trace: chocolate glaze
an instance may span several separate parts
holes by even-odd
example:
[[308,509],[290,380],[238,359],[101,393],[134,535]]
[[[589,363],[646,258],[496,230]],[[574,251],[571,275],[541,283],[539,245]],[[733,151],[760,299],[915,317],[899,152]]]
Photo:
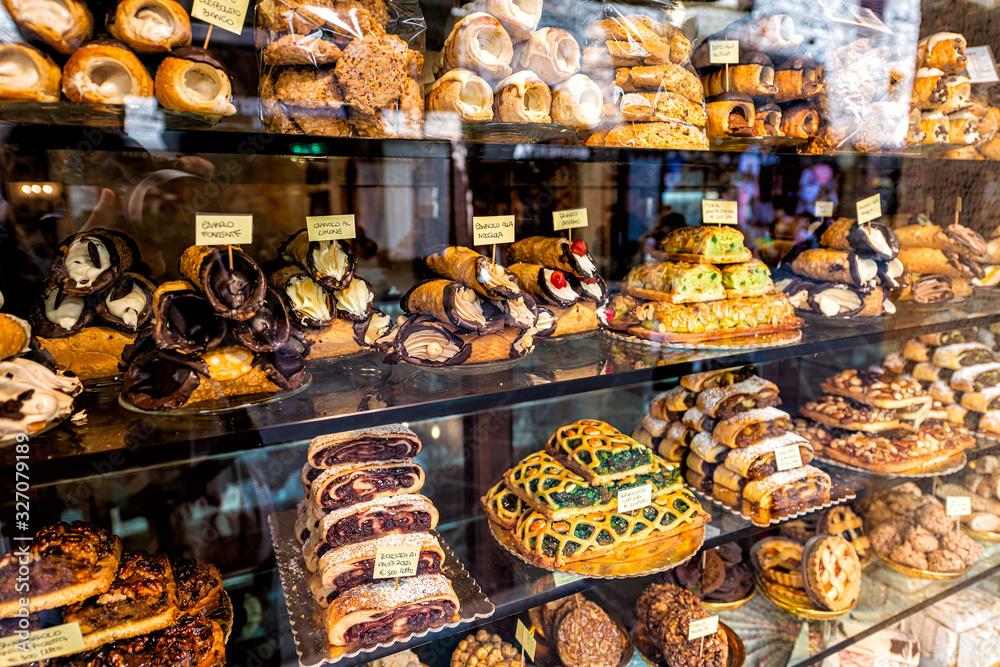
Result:
[[139,354],[133,361],[126,372],[122,387],[122,395],[138,408],[148,410],[170,410],[183,406],[200,383],[200,376],[208,376],[208,365],[203,360],[169,351],[152,349]]
[[[131,332],[140,330],[146,327],[151,321],[153,312],[153,295],[156,287],[142,277],[135,274],[125,274],[120,276],[109,292],[99,295],[96,300],[95,308],[97,316],[106,323],[118,329]],[[106,304],[107,299],[116,300],[129,294],[136,284],[146,296],[146,302],[142,311],[138,315],[137,324],[134,329],[127,326],[122,320],[111,313]]]
[[236,248],[232,248],[232,271],[229,267],[228,249],[220,245],[202,259],[199,271],[200,287],[209,303],[217,314],[227,318],[243,320],[252,318],[264,300],[267,283],[264,275],[257,263],[242,251]]
[[153,331],[154,341],[163,350],[173,350],[187,354],[201,353],[219,347],[226,334],[227,328],[225,320],[217,316],[214,310],[205,297],[193,290],[182,289],[165,292],[159,296],[158,316]]
[[[95,228],[87,231],[80,232],[64,239],[58,246],[59,253],[53,264],[53,277],[56,283],[62,286],[68,292],[82,295],[100,292],[110,287],[120,273],[128,271],[139,256],[139,250],[134,241],[126,235],[115,231],[102,228]],[[101,240],[109,254],[109,261],[110,267],[99,275],[91,284],[81,289],[77,288],[75,282],[70,278],[68,270],[64,263],[67,252],[72,244],[83,237],[93,237]],[[123,265],[124,258],[120,255],[113,239],[123,242],[130,249],[131,257],[127,264]],[[115,45],[124,48],[120,43],[111,41]]]
[[208,50],[199,46],[189,45],[172,50],[167,56],[196,62],[208,65],[220,70],[232,81],[232,75],[224,63]]
[[231,328],[232,332],[238,341],[254,352],[261,353],[274,351],[287,345],[290,337],[291,327],[288,311],[283,300],[274,289],[267,288],[264,301],[250,319],[232,323]]
[[709,97],[706,101],[707,104],[718,102],[725,102],[729,101],[742,102],[752,106],[753,105],[753,101],[751,97],[745,94],[733,92],[726,92],[715,96]]
[[303,356],[289,344],[279,349],[272,351],[261,357],[259,363],[270,381],[281,388],[288,390],[300,387],[305,379],[305,362]]
[[927,274],[915,281],[912,286],[912,293],[914,300],[918,303],[924,304],[944,302],[954,298],[954,293],[951,289],[951,281],[945,276],[934,274]]
[[608,288],[606,283],[600,275],[596,275],[591,279],[599,286],[602,296],[598,299],[582,285],[582,280],[573,276],[567,275],[567,279],[571,287],[581,294],[581,301],[590,301],[600,305],[607,301],[608,292]]
[[814,61],[807,57],[799,55],[793,55],[784,61],[777,67],[777,71],[802,70],[816,69],[816,65]]
[[92,325],[95,319],[95,313],[89,301],[85,301],[83,309],[79,318],[72,328],[68,330],[55,323],[51,322],[45,315],[45,300],[53,289],[60,290],[55,303],[57,308],[64,298],[70,295],[63,291],[50,279],[43,288],[41,296],[32,303],[29,312],[28,320],[32,327],[33,335],[45,338],[60,338],[74,335],[84,328]]
[[[400,326],[395,340],[394,349],[399,359],[417,365],[435,367],[457,365],[463,363],[471,356],[472,348],[443,324],[428,316],[412,317]],[[459,352],[451,358],[441,362],[411,357],[405,350],[405,340],[411,335],[424,330],[433,330],[447,338],[459,348]]]
[[773,62],[766,54],[756,51],[749,51],[740,53],[740,65],[748,65],[752,64],[773,68]]

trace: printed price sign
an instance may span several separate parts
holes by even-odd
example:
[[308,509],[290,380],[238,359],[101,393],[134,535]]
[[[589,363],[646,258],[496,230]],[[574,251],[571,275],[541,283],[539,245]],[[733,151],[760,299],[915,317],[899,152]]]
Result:
[[691,641],[714,634],[718,629],[718,616],[713,615],[703,619],[691,621],[689,625],[688,640]]
[[373,579],[380,579],[416,576],[420,553],[420,547],[379,547],[376,551],[376,558]]
[[535,657],[536,642],[534,637],[528,630],[521,620],[518,620],[516,628],[515,638],[523,648],[530,661],[534,661]]
[[309,242],[316,242],[345,239],[344,240],[356,238],[355,217],[352,213],[348,215],[311,216],[306,217]]
[[236,34],[241,34],[248,5],[248,0],[194,0],[191,12],[191,16]]
[[968,496],[950,496],[946,498],[946,514],[949,516],[965,516],[971,514],[971,498]]
[[581,579],[584,577],[567,572],[555,571],[553,574],[554,585],[561,586],[569,584]]
[[801,467],[802,463],[799,446],[796,444],[786,446],[777,448],[774,451],[776,462],[776,467],[778,471],[783,471]]
[[239,245],[252,244],[253,216],[249,214],[226,215],[218,214],[196,214],[196,245]]
[[737,202],[733,201],[702,199],[702,209],[703,217],[702,224],[729,224],[734,225],[738,224],[737,212],[738,208]]
[[991,48],[989,46],[967,47],[964,54],[967,56],[967,71],[968,77],[971,83],[990,83],[1000,81]]
[[861,224],[880,218],[882,214],[881,210],[880,193],[856,202],[858,223]]
[[588,217],[586,208],[573,209],[553,212],[553,217],[554,229],[557,231],[574,228],[588,227]]
[[16,633],[11,636],[0,638],[0,667],[11,667],[76,653],[85,650],[79,624],[75,622],[20,635]]
[[623,513],[643,508],[651,504],[652,483],[632,488],[619,490],[617,496],[618,512]]
[[739,42],[735,40],[712,40],[710,43],[710,64],[739,64]]
[[473,244],[478,246],[505,243],[513,243],[515,239],[514,234],[515,223],[513,214],[504,216],[481,216],[473,217]]
[[817,201],[815,204],[815,208],[814,217],[832,217],[833,213],[833,202],[829,201]]

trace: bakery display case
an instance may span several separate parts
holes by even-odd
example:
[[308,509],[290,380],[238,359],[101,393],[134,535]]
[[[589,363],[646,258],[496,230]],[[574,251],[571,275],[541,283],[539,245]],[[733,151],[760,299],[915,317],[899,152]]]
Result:
[[801,665],[991,665],[1000,637],[1000,230],[995,219],[998,104],[993,44],[1000,8],[966,0],[825,5],[812,11],[780,2],[639,3],[481,0],[465,7],[408,0],[311,0],[102,2],[5,2],[0,43],[0,469],[0,665],[304,665]]

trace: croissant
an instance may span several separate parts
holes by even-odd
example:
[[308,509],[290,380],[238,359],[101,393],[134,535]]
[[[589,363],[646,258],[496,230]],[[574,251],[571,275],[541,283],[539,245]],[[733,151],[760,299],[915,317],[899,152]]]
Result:
[[63,92],[69,100],[76,102],[122,104],[126,97],[152,97],[154,88],[153,81],[144,66],[131,51],[119,43],[108,40],[99,40],[90,43],[76,51],[67,62],[64,69]]
[[141,53],[151,53],[164,52],[191,44],[191,29],[189,16],[183,7],[174,0],[121,0],[108,23],[108,29],[112,36]]
[[510,64],[513,58],[513,47],[511,39],[498,20],[486,13],[474,12],[456,22],[445,42],[434,68],[435,77],[455,68],[468,69],[488,79],[497,80],[502,79],[511,74],[512,70]]
[[543,5],[542,0],[477,0],[466,6],[466,9],[472,12],[484,12],[498,19],[509,35],[513,43],[518,43],[528,40],[536,29],[541,17]]
[[588,77],[582,74],[577,74],[553,88],[553,98],[551,111],[553,122],[578,130],[588,130],[597,126],[600,122],[603,103],[603,96],[598,86]]
[[498,84],[494,100],[494,117],[503,122],[551,123],[550,109],[552,102],[551,91],[544,81],[532,71],[524,70],[506,78]]
[[6,44],[0,46],[0,101],[23,101],[56,102],[60,97],[61,69],[49,57],[33,47],[25,45]]
[[565,80],[580,71],[581,55],[579,45],[576,40],[568,31],[558,28],[544,28],[533,33],[529,40],[516,46],[512,63],[516,70],[531,70],[548,85],[554,85]]
[[66,0],[56,3],[45,0],[3,0],[3,4],[19,27],[25,32],[48,45],[60,53],[68,55],[73,53],[92,37],[94,25],[93,17],[85,2],[78,0]]
[[160,103],[166,108],[210,116],[231,116],[237,111],[232,103],[232,89],[230,77],[223,64],[208,51],[199,47],[190,46],[177,49],[162,61],[156,73],[155,84],[155,94]]
[[457,114],[463,122],[489,121],[493,119],[493,93],[489,84],[485,80],[469,70],[459,68],[450,70],[433,83],[426,96],[426,107],[428,112],[452,112]]

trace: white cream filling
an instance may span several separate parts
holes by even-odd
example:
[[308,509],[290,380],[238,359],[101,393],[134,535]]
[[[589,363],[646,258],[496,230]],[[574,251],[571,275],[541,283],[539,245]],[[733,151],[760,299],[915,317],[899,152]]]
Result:
[[876,277],[878,272],[878,265],[876,261],[872,259],[858,259],[858,271],[861,283],[864,284]]
[[82,391],[82,382],[74,376],[65,375],[55,372],[36,362],[21,358],[17,358],[0,364],[0,376],[5,368],[10,370],[13,365],[17,367],[28,376],[19,376],[27,383],[26,377],[29,376],[36,382],[48,389],[61,392],[72,396]]
[[554,271],[549,269],[543,269],[544,280],[552,295],[562,301],[572,302],[578,300],[580,295],[567,284],[563,288],[558,288],[553,285],[551,278]]
[[387,332],[391,324],[391,318],[387,315],[380,312],[375,312],[369,322],[369,325],[366,331],[364,339],[367,345],[372,345]]
[[459,353],[459,347],[452,341],[440,333],[429,330],[421,330],[407,337],[404,344],[408,355],[417,358],[438,362],[446,361]]
[[[62,393],[43,388],[32,382],[24,382],[5,379],[0,385],[0,402],[13,401],[26,392],[33,390],[32,395],[20,404],[19,410],[24,416],[17,420],[0,419],[0,440],[7,439],[18,434],[26,432],[30,427],[47,423],[69,414],[73,405],[72,398]],[[0,366],[0,374],[6,370]]]
[[139,9],[134,17],[137,24],[136,34],[141,37],[152,42],[167,40],[173,35],[175,26],[174,21],[170,14],[161,7],[154,5],[148,5]]
[[108,103],[122,103],[132,90],[132,79],[130,74],[120,62],[110,59],[95,59],[90,65],[87,72],[78,72],[71,77],[70,84],[84,95],[93,95]]
[[889,299],[885,299],[883,303],[883,308],[886,313],[890,315],[896,313],[896,307]]
[[204,102],[210,102],[217,97],[219,90],[218,84],[214,78],[197,67],[193,66],[188,68],[184,75],[184,83],[188,89]]
[[983,278],[975,279],[972,280],[973,285],[980,287],[993,287],[1000,283],[1000,266],[996,265],[983,265],[984,274]]
[[592,260],[590,255],[588,253],[581,256],[573,254],[582,273],[587,275],[591,275],[596,272],[596,265]]
[[603,298],[603,292],[597,282],[589,283],[582,281],[581,280],[581,284],[584,289],[599,301]]
[[22,90],[31,89],[38,85],[40,79],[40,75],[35,64],[27,54],[14,47],[9,47],[0,53],[0,86],[13,90]]
[[[536,318],[534,314],[527,306],[524,302],[523,297],[514,299],[510,299],[506,301],[508,307],[513,320],[520,323],[524,323],[534,327]],[[503,307],[499,305],[497,307]]]
[[64,34],[74,27],[74,16],[67,3],[57,0],[33,0],[15,5],[15,16],[18,22],[28,24],[43,26],[59,34]]
[[84,307],[84,299],[79,296],[65,295],[58,308],[54,306],[59,290],[53,288],[46,297],[44,307],[46,319],[64,329],[69,330],[79,321]]
[[487,261],[483,263],[483,267],[480,272],[478,277],[479,281],[487,287],[493,288],[502,287],[515,291],[520,292],[519,286],[508,277],[505,270],[500,266],[492,262]]
[[358,278],[354,278],[345,290],[335,291],[334,294],[338,308],[348,312],[358,317],[363,317],[367,312],[369,306],[373,300],[374,296],[364,281]]
[[473,49],[478,60],[485,65],[490,65],[498,63],[502,63],[503,43],[502,35],[494,27],[490,26],[479,30],[475,36]]
[[126,295],[119,299],[113,300],[109,295],[105,302],[110,313],[124,322],[124,324],[130,328],[135,329],[137,325],[138,317],[145,307],[147,302],[146,294],[137,284],[133,284],[132,290]]
[[545,331],[551,329],[556,323],[557,319],[552,312],[544,308],[540,308],[536,324],[537,331]]
[[805,309],[809,309],[808,298],[808,291],[803,289],[789,296],[789,300],[793,306],[793,307],[801,310]]
[[329,296],[321,286],[310,278],[305,276],[298,276],[290,281],[285,290],[293,308],[302,318],[307,318],[319,322],[325,322],[332,319],[330,311]]
[[517,340],[513,345],[513,349],[519,353],[523,353],[533,348],[533,337],[527,332]]
[[822,290],[814,299],[823,314],[830,317],[843,313],[855,310],[861,306],[861,299],[857,294],[849,290],[834,288]]
[[341,248],[338,241],[324,241],[319,243],[319,247],[312,251],[312,257],[315,268],[321,276],[330,277],[336,280],[341,280],[347,271],[348,263],[348,256]]
[[482,325],[486,325],[486,320],[482,309],[482,305],[478,297],[474,291],[463,286],[459,288],[455,302],[455,306],[456,312],[462,321]]
[[[71,244],[64,262],[70,278],[75,281],[78,286],[86,286],[91,284],[106,270],[110,268],[110,255],[104,243],[95,237],[84,237]],[[92,261],[89,250],[90,243],[94,244],[97,250],[99,264],[95,266]]]
[[887,241],[882,231],[876,228],[872,228],[868,225],[861,225],[861,230],[872,246],[879,254],[888,256],[892,255],[892,250]]
[[893,259],[887,263],[886,272],[888,276],[895,279],[901,276],[905,269],[902,263],[899,259]]

